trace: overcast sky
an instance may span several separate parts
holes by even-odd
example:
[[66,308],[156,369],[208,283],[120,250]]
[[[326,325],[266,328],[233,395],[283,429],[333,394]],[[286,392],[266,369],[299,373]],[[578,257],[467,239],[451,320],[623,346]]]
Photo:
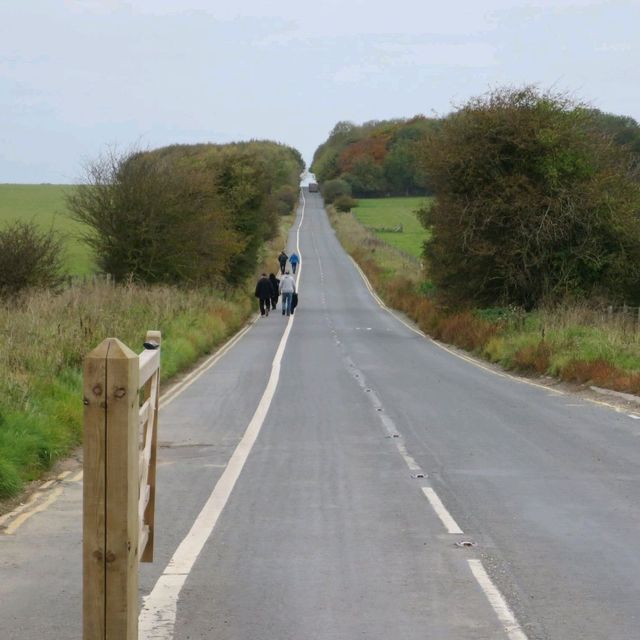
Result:
[[298,147],[307,161],[338,120],[356,121],[448,113],[453,105],[501,84],[532,84],[568,92],[600,109],[640,119],[640,0],[383,0],[319,0],[315,3],[279,0],[0,0],[0,182],[75,182],[82,174],[82,163],[96,157],[109,146],[153,148],[173,143],[220,142],[253,138],[273,139]]

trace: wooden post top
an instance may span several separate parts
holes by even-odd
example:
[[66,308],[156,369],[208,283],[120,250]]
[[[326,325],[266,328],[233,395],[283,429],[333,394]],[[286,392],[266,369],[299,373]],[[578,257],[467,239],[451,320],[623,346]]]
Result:
[[117,338],[106,338],[94,349],[88,353],[85,359],[108,359],[125,360],[134,359],[139,356]]

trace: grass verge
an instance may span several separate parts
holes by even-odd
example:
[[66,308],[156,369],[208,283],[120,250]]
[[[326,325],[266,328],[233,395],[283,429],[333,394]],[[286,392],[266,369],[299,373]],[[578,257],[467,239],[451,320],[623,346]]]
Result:
[[[388,198],[359,199],[357,207],[353,209],[353,213],[359,222],[371,230],[381,240],[420,261],[424,242],[430,235],[420,223],[415,212],[422,207],[429,206],[433,199],[422,197],[395,197]],[[390,231],[401,227],[401,231]]]

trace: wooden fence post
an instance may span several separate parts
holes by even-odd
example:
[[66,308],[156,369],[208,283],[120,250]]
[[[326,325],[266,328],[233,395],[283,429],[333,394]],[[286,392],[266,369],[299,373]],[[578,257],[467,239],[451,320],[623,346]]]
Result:
[[[160,381],[160,370],[159,367],[153,377],[145,384],[143,402],[149,400],[151,406],[156,407],[150,419],[151,423],[145,431],[143,443],[143,448],[147,446],[146,438],[151,437],[147,482],[149,489],[149,498],[144,513],[142,523],[148,523],[148,538],[140,558],[140,562],[153,562],[154,540],[155,502],[157,445],[158,427],[158,412]],[[158,349],[161,347],[161,331],[148,331],[145,340],[145,345],[152,345],[156,344]]]
[[138,395],[139,365],[138,356],[116,338],[106,340],[86,357],[84,369],[84,490],[83,545],[83,626],[84,640],[138,640],[138,539],[139,449],[138,442],[139,402]]
[[111,340],[106,340],[85,357],[83,372],[84,436],[83,454],[84,462],[83,488],[83,640],[103,640],[105,636],[105,567],[106,516],[105,501],[106,414],[106,382],[107,356]]

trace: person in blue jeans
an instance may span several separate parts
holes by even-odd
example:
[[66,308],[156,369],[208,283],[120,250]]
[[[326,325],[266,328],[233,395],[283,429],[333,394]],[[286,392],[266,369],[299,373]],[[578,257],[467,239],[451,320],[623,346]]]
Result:
[[293,274],[295,274],[296,273],[297,267],[300,261],[300,259],[297,253],[293,252],[289,258],[289,262],[290,262]]
[[282,315],[287,315],[288,317],[291,313],[291,302],[293,294],[296,290],[296,284],[294,279],[288,270],[287,270],[284,276],[281,278],[279,288],[282,299]]

